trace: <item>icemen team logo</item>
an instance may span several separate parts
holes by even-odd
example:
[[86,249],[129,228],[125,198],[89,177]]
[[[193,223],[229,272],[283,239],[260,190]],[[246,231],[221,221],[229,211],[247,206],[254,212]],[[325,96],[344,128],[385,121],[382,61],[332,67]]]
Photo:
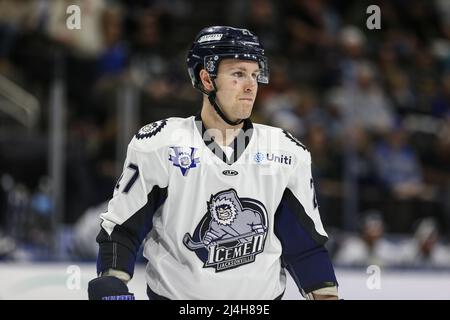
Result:
[[196,168],[199,164],[199,158],[195,158],[195,153],[197,149],[192,147],[187,148],[181,147],[171,147],[175,155],[169,155],[169,159],[173,164],[174,166],[179,167],[183,176],[187,176],[191,168]]
[[216,272],[219,272],[238,267],[255,261],[255,256],[263,251],[268,228],[267,212],[265,206],[257,200],[249,198],[239,198],[235,189],[229,189],[213,195],[207,203],[208,212],[204,216],[196,228],[192,236],[187,232],[183,239],[184,245],[190,250],[195,252],[200,260],[204,263],[204,268],[215,268]]
[[136,135],[136,138],[139,139],[149,138],[156,135],[156,134],[160,132],[167,122],[167,120],[160,120],[144,126],[139,131]]

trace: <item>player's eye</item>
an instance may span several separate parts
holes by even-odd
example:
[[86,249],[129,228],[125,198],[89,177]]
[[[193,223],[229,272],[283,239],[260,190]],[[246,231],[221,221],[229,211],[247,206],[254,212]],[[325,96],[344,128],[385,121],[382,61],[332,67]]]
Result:
[[239,77],[243,77],[244,75],[245,74],[241,71],[236,71],[238,72],[234,72],[233,75]]

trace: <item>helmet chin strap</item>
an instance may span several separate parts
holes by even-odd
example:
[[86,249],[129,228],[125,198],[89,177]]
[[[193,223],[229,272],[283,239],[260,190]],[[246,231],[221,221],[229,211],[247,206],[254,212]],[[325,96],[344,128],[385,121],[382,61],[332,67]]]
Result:
[[217,88],[214,79],[210,78],[213,85],[214,89],[209,92],[203,89],[201,91],[207,95],[209,101],[214,108],[217,113],[221,118],[221,119],[229,125],[234,126],[236,126],[242,123],[245,119],[238,119],[240,120],[234,122],[228,119],[222,111],[218,104],[217,103],[216,98]]

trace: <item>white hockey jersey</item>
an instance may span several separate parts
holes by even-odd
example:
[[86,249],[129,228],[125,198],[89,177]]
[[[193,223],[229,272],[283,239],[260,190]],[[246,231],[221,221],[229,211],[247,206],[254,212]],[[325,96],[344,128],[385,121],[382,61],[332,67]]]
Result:
[[[102,229],[97,239],[100,245],[98,272],[111,268],[120,269],[132,274],[138,248],[144,239],[144,256],[148,259],[146,279],[150,289],[158,295],[172,299],[273,299],[284,293],[286,280],[282,255],[293,256],[300,261],[303,253],[316,247],[322,248],[327,236],[320,219],[311,173],[311,157],[305,147],[288,133],[280,129],[245,121],[244,129],[235,140],[229,151],[223,151],[205,131],[200,118],[192,116],[188,118],[170,118],[147,125],[138,132],[129,144],[123,173],[117,184],[107,212],[101,215]],[[293,216],[311,238],[292,237],[297,223],[285,214],[288,207]],[[296,267],[292,266],[294,278],[300,286]],[[320,276],[312,275],[311,284],[316,285]],[[323,280],[334,281],[334,275]]]

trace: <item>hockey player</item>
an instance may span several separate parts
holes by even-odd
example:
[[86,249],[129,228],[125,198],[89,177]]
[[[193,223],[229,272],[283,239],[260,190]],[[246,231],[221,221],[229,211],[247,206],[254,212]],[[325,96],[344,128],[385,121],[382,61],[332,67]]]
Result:
[[97,239],[99,246],[97,269],[99,277],[89,282],[89,299],[134,299],[126,285],[133,275],[136,256],[142,242],[144,255],[148,262],[146,270],[147,292],[150,299],[281,299],[286,287],[286,269],[290,273],[306,299],[338,299],[337,283],[332,264],[324,244],[328,237],[321,222],[313,185],[310,154],[302,144],[287,132],[281,129],[253,123],[249,120],[258,89],[258,83],[269,83],[269,73],[267,59],[257,37],[250,30],[221,26],[204,28],[197,36],[187,56],[188,71],[194,87],[204,94],[202,113],[185,119],[172,117],[142,127],[129,144],[122,176],[117,183],[106,213],[101,215],[101,229]]

